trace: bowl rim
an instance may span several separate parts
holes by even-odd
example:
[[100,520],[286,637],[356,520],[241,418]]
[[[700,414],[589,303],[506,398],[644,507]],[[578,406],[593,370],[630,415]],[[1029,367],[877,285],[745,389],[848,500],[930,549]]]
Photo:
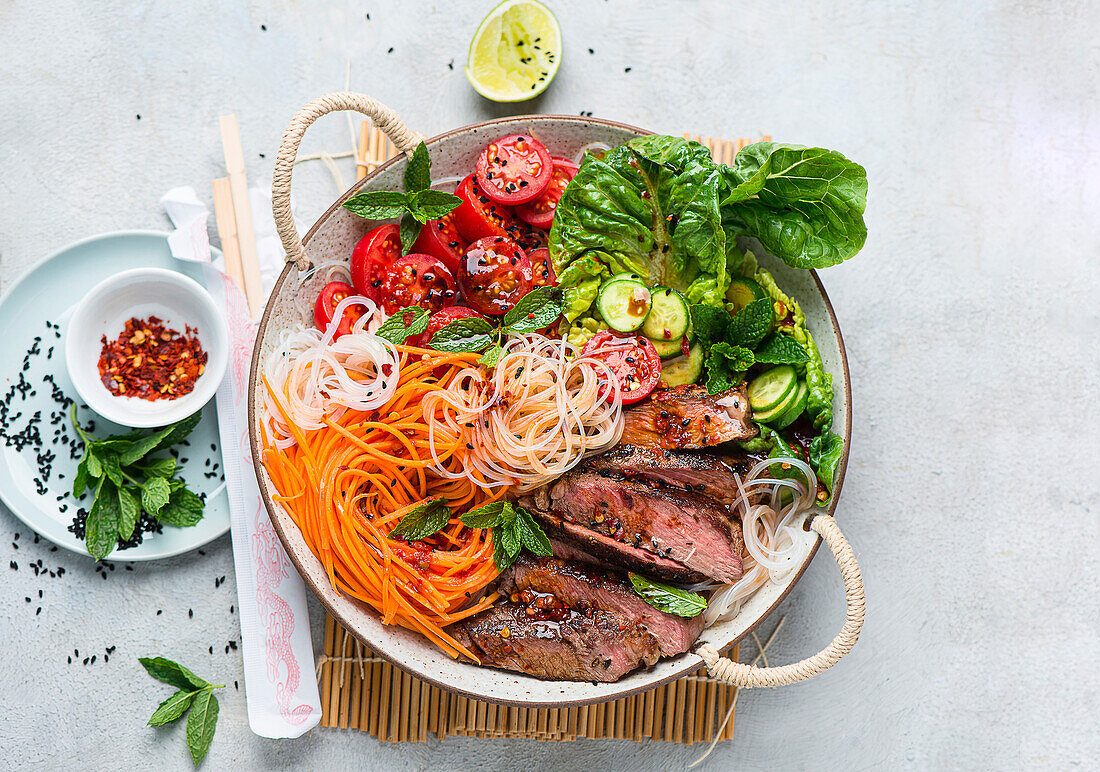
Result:
[[[93,412],[114,423],[132,428],[148,428],[164,426],[177,422],[200,410],[214,397],[227,369],[229,339],[227,322],[207,289],[194,279],[178,271],[166,268],[144,266],[125,270],[108,276],[90,288],[71,311],[64,338],[65,350],[65,366],[74,388],[83,401]],[[188,294],[214,325],[213,334],[202,341],[208,357],[208,365],[200,379],[205,379],[202,386],[176,400],[165,401],[161,410],[151,412],[148,418],[136,420],[125,412],[125,404],[112,395],[105,402],[101,395],[82,388],[82,380],[73,376],[73,359],[76,355],[75,346],[69,344],[76,326],[72,322],[96,300],[107,295],[135,278],[165,282]]]
[[[489,698],[477,691],[446,683],[427,672],[415,671],[400,659],[375,649],[346,617],[310,580],[300,557],[291,549],[281,521],[271,515],[274,505],[262,468],[262,455],[256,430],[256,392],[260,363],[260,343],[267,331],[274,305],[271,299],[276,298],[295,267],[288,261],[275,282],[258,324],[249,372],[248,431],[254,469],[262,499],[272,524],[286,553],[305,583],[327,612],[372,653],[412,676],[447,692],[494,704],[538,708],[575,707],[606,702],[646,692],[682,678],[703,665],[703,659],[691,648],[681,656],[685,661],[666,676],[639,686],[615,690],[615,682],[608,683],[609,694],[605,699],[569,698],[556,700]],[[840,374],[844,387],[845,420],[843,429],[844,447],[836,473],[834,490],[827,507],[816,515],[834,516],[843,486],[850,453],[852,410],[851,382],[845,344],[833,306],[816,270],[808,269],[824,304],[840,355]],[[465,125],[424,138],[427,146],[470,131],[523,120],[546,121],[554,120],[583,125],[597,125],[626,130],[642,136],[656,133],[627,123],[594,117],[553,114],[521,114],[490,119]],[[714,647],[724,653],[756,630],[790,594],[814,559],[822,542],[821,536],[817,533],[808,554],[783,591],[757,618],[732,640]],[[402,158],[398,153],[340,194],[329,208],[319,216],[301,239],[303,250],[316,232],[342,205],[346,199]],[[517,677],[532,677],[510,671],[501,671]],[[808,532],[810,516],[803,523]]]

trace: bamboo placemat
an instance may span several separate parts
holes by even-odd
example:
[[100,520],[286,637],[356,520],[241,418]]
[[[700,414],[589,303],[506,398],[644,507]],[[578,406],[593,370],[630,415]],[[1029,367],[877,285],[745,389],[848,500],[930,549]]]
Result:
[[[455,695],[421,681],[374,655],[331,617],[326,615],[323,655],[319,658],[317,672],[321,689],[322,715],[320,726],[363,730],[385,742],[424,742],[432,733],[441,740],[450,735],[485,738],[517,738],[566,742],[580,738],[648,739],[689,744],[732,739],[737,689],[711,679],[704,668],[667,685],[637,695],[597,705],[572,708],[543,709],[502,706]],[[369,121],[363,121],[355,154],[359,180],[397,152],[393,146]],[[721,140],[684,134],[708,147],[716,161],[729,164],[741,148],[758,139]],[[766,644],[760,644],[757,659],[764,658],[767,646],[778,631],[778,625]],[[735,661],[738,657],[739,645],[730,654]]]

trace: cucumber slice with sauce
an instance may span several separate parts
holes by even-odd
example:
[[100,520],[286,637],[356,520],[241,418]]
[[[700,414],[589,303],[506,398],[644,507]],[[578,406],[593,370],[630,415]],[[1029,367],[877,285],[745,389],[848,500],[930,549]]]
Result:
[[651,292],[647,286],[639,280],[627,278],[607,282],[601,287],[597,299],[597,307],[600,314],[612,330],[620,332],[633,332],[641,327],[651,309]]
[[795,369],[789,365],[778,365],[767,370],[754,378],[748,386],[748,398],[756,420],[765,420],[758,415],[766,412],[776,416],[780,411],[770,412],[781,405],[784,410],[793,399],[797,388],[798,379]]
[[740,310],[754,301],[768,296],[762,288],[753,278],[743,277],[733,277],[726,291],[726,300],[736,306],[736,310]]
[[668,287],[658,286],[652,290],[652,307],[641,329],[642,334],[654,342],[661,341],[680,340],[687,332],[690,321],[688,304],[680,293]]
[[697,343],[690,348],[688,355],[662,361],[660,384],[669,387],[692,384],[698,380],[702,372],[704,363],[704,354],[702,345]]

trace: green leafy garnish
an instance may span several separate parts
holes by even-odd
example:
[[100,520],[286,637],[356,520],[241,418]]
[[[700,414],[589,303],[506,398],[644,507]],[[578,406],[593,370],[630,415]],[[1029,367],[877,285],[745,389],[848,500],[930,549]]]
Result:
[[404,515],[399,523],[389,534],[389,538],[400,537],[407,541],[416,541],[424,539],[440,531],[449,521],[451,517],[451,511],[443,499],[433,499],[421,503]]
[[85,547],[96,560],[103,559],[113,551],[119,542],[131,539],[143,511],[160,522],[179,527],[193,526],[203,518],[204,503],[200,497],[188,489],[182,479],[174,477],[179,466],[172,458],[150,458],[150,454],[170,447],[186,437],[199,421],[200,413],[195,414],[177,423],[146,434],[138,431],[98,439],[86,432],[77,421],[75,404],[71,412],[72,423],[84,444],[84,453],[73,479],[73,497],[80,499],[89,488],[94,492],[85,522]]
[[634,590],[648,604],[661,611],[683,617],[690,618],[696,617],[707,608],[707,601],[703,596],[666,584],[650,580],[638,574],[631,572],[629,577]]
[[186,732],[188,750],[195,766],[199,765],[207,753],[215,731],[219,710],[219,704],[212,691],[225,686],[213,684],[197,676],[185,667],[163,657],[150,658],[138,658],[140,662],[153,677],[177,688],[176,692],[160,704],[147,722],[151,727],[173,723],[187,713]]
[[809,361],[809,356],[805,349],[793,338],[786,335],[773,334],[753,353],[757,362],[776,364],[801,364]]
[[720,342],[711,345],[706,355],[707,389],[709,394],[716,394],[732,388],[739,384],[746,371],[754,364],[755,360],[752,351],[742,346],[734,346],[728,343]]
[[552,324],[562,313],[562,293],[554,288],[538,287],[522,297],[502,318],[500,326],[495,327],[486,320],[474,317],[459,319],[446,325],[434,334],[429,343],[432,348],[453,353],[487,351],[481,362],[487,366],[495,366],[499,359],[503,337],[510,333],[520,334],[533,332]]
[[449,352],[470,352],[483,350],[495,342],[491,334],[494,330],[493,326],[486,320],[475,317],[459,319],[448,324],[435,333],[432,337],[429,344],[433,349]]
[[431,189],[430,157],[425,144],[421,142],[410,157],[404,175],[405,192],[393,191],[364,191],[351,196],[342,206],[362,218],[373,220],[386,220],[400,218],[399,230],[403,255],[408,254],[419,233],[421,224],[443,217],[458,207],[462,202],[461,198],[453,194]]
[[428,328],[429,314],[424,308],[417,306],[410,306],[402,309],[391,315],[378,329],[374,334],[396,345],[404,344],[408,337],[421,334]]
[[503,571],[515,561],[522,549],[526,549],[536,555],[547,556],[553,555],[550,542],[541,528],[527,511],[509,502],[496,501],[482,506],[461,516],[461,522],[471,528],[491,528],[494,545],[494,561],[498,570]]

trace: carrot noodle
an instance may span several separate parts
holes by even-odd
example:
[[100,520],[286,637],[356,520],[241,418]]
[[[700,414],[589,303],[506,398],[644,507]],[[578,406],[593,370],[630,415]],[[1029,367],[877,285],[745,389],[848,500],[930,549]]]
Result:
[[[491,374],[472,366],[462,370],[448,381],[447,387],[424,396],[424,413],[429,426],[429,449],[435,474],[450,479],[464,478],[477,485],[512,486],[520,493],[548,482],[577,465],[585,457],[616,445],[623,431],[622,405],[616,377],[604,361],[578,355],[577,349],[566,341],[531,333],[510,335]],[[467,448],[466,465],[458,469],[448,467],[440,450],[459,444]]]
[[[453,354],[385,343],[363,332],[353,332],[333,342],[321,338],[306,345],[307,334],[299,330],[300,342],[292,342],[270,359],[287,360],[265,370],[264,467],[278,495],[274,497],[291,516],[315,556],[321,561],[334,589],[375,608],[384,624],[395,624],[421,633],[451,656],[475,657],[444,630],[445,626],[489,608],[498,596],[482,592],[497,575],[490,530],[468,528],[457,518],[461,513],[502,497],[507,490],[462,472],[469,464],[471,452],[458,437],[430,439],[429,417],[424,414],[425,397],[439,392],[462,371],[475,365],[479,354]],[[413,543],[387,537],[413,507],[433,498],[443,499],[453,515],[439,533]],[[363,385],[384,379],[385,399],[376,403],[378,395],[367,395]],[[305,389],[315,378],[325,392],[318,401]],[[362,399],[362,405],[351,405],[350,394]],[[382,351],[394,358],[384,362],[382,354],[365,354]]]

